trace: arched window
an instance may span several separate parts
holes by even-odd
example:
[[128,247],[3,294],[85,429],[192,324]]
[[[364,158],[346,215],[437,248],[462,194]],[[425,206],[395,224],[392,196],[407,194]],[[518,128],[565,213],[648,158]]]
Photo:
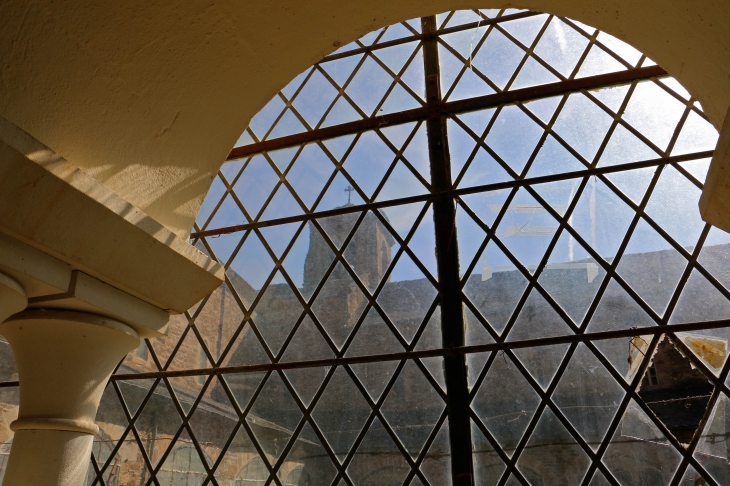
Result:
[[207,473],[202,461],[196,449],[194,444],[185,442],[175,445],[173,450],[158,473],[157,478],[160,486],[201,486],[207,477]]
[[303,477],[303,466],[301,465],[296,466],[288,473],[284,482],[284,486],[304,486],[306,483],[302,481]]
[[[502,462],[480,472],[499,483],[596,484],[623,480],[621,471],[654,471],[678,484],[690,467],[708,482],[722,483],[728,464],[704,468],[696,453],[712,449],[713,457],[727,457],[712,440],[727,433],[719,398],[726,392],[728,327],[719,320],[730,318],[730,236],[702,222],[697,205],[718,136],[693,96],[644,54],[616,38],[577,21],[544,13],[510,9],[456,11],[390,25],[339,48],[290,82],[251,121],[216,176],[193,229],[190,241],[226,267],[225,286],[172,323],[168,341],[150,341],[150,363],[159,363],[159,381],[174,403],[163,416],[173,432],[183,422],[222,458],[212,462],[217,483],[265,484],[270,472],[259,458],[233,474],[242,457],[266,453],[280,481],[292,463],[301,464],[311,484],[437,484],[442,477],[469,477],[479,465],[472,452]],[[179,377],[179,368],[218,367],[212,379]],[[204,481],[207,472],[191,460],[179,481]],[[156,476],[170,483],[175,473],[166,466]],[[444,464],[440,475],[422,464]],[[137,399],[135,405],[148,408],[156,402]]]
[[235,486],[261,486],[265,484],[269,477],[269,472],[261,457],[255,457],[249,461],[240,469],[236,475]]

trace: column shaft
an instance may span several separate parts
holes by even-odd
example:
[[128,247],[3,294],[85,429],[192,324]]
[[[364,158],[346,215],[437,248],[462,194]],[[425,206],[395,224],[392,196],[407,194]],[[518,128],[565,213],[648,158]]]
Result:
[[135,331],[125,324],[103,317],[81,312],[57,310],[35,310],[18,313],[0,325],[0,332],[9,342],[15,354],[21,386],[18,419],[10,425],[16,431],[3,485],[11,486],[83,486],[93,437],[97,430],[94,420],[101,397],[110,375],[123,356],[138,346],[139,339]]

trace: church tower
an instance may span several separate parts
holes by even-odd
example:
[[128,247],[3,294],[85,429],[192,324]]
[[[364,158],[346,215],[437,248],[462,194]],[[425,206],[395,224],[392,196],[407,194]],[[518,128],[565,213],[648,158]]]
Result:
[[[366,288],[372,293],[380,283],[392,259],[391,248],[395,242],[392,236],[375,215],[369,212],[364,218],[344,252],[345,259],[351,266]],[[330,275],[316,300],[320,305],[320,318],[341,328],[341,332],[347,334],[346,329],[351,328],[356,324],[367,303],[366,296],[349,276],[347,270],[339,263]],[[305,260],[303,290],[305,294],[312,294],[332,261],[333,251],[310,222],[310,243],[307,255]],[[347,238],[358,218],[359,213],[350,213],[320,220],[320,225],[337,246],[341,246]]]

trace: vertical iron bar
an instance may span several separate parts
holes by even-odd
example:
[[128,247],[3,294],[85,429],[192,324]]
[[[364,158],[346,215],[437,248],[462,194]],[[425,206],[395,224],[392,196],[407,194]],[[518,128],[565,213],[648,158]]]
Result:
[[[465,345],[465,328],[459,286],[459,265],[456,226],[456,207],[454,198],[444,198],[434,202],[433,210],[436,236],[436,253],[441,294],[442,339],[445,348]],[[466,357],[457,355],[444,357],[444,367],[447,395],[453,486],[473,486],[472,448],[470,429]],[[440,75],[437,37],[433,36],[424,41],[424,60],[428,117],[427,126],[432,185],[435,193],[453,190],[446,132],[446,118],[441,109]],[[422,18],[422,30],[425,35],[437,31],[436,16]]]

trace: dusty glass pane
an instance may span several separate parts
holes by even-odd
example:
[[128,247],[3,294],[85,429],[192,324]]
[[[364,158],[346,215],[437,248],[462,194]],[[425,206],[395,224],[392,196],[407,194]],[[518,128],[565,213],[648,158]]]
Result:
[[[438,349],[442,347],[441,318],[440,306],[436,306],[420,336],[414,349],[417,351],[421,350]],[[423,358],[420,360],[444,392],[446,387],[444,372],[444,365],[443,358],[439,357]]]
[[318,295],[312,307],[313,312],[337,347],[341,348],[358,322],[367,304],[367,298],[341,263],[339,261]]
[[602,43],[605,47],[618,56],[631,66],[635,66],[643,55],[640,52],[628,44],[604,32],[600,32],[597,37],[598,41]]
[[384,98],[394,81],[393,77],[375,60],[369,56],[365,60],[358,70],[346,89],[346,93],[351,97],[362,111],[368,116],[375,116],[377,107],[382,104]]
[[297,194],[308,207],[312,208],[326,184],[335,168],[334,164],[317,144],[307,144],[298,155],[293,165],[286,174],[287,181],[291,184]]
[[[503,108],[498,116],[485,141],[509,166],[516,173],[521,173],[543,133],[543,129],[517,106],[512,105]],[[522,134],[517,142],[514,138],[515,131]]]
[[[730,432],[730,424],[727,420],[730,416],[730,401],[724,393],[719,396],[708,419],[697,444],[694,455],[697,460],[718,484],[725,484],[730,482],[730,465],[728,458],[727,438]],[[694,471],[693,477],[698,477],[698,473]]]
[[[472,61],[472,66],[476,68],[488,78],[500,89],[504,89],[507,83],[517,68],[520,62],[525,57],[525,51],[499,31],[494,28],[490,33],[478,52]],[[454,67],[446,65],[442,62],[441,70],[449,69]]]
[[682,444],[690,443],[705,414],[714,387],[700,369],[694,366],[676,345],[673,337],[664,335],[661,339],[641,382],[639,395],[655,415]]
[[311,74],[294,99],[293,106],[304,119],[310,127],[316,127],[319,123],[327,109],[333,101],[337,95],[337,90],[325,77],[319,70],[313,70]]
[[189,435],[185,430],[178,438],[170,450],[165,461],[156,473],[160,484],[170,485],[177,484],[184,484],[192,486],[202,486],[207,476],[207,472],[203,462],[209,460],[204,452],[202,458]]
[[218,380],[215,376],[209,383],[201,402],[190,415],[189,424],[205,455],[208,465],[212,467],[232,434],[238,422],[238,417],[234,408]]
[[[449,143],[452,178],[455,181],[459,179],[462,170],[468,160],[470,160],[475,150],[476,142],[472,136],[458,123],[450,118],[447,123],[447,130]],[[491,116],[491,109],[490,113],[476,112],[486,118],[485,126]],[[476,135],[480,136],[482,132],[477,132]],[[469,128],[476,132],[470,125]]]
[[262,295],[256,308],[256,315],[253,319],[254,323],[266,342],[273,355],[279,354],[282,346],[294,327],[301,318],[303,309],[295,293],[287,283],[270,284]]
[[379,420],[375,417],[347,469],[347,474],[357,486],[401,484],[410,471],[410,467],[401,453]]
[[371,412],[370,407],[352,379],[343,368],[338,368],[320,399],[315,407],[312,417],[327,441],[331,449],[341,463],[343,461],[359,434]]
[[593,450],[597,450],[615,413],[625,393],[619,385],[605,368],[584,344],[580,344],[576,349],[552,397],[557,406]]
[[532,484],[556,485],[573,484],[579,484],[586,472],[590,464],[590,460],[585,452],[577,443],[550,409],[545,409],[536,426],[524,450],[518,460],[518,468]]
[[678,243],[684,248],[693,249],[705,224],[700,217],[698,206],[701,190],[691,182],[678,171],[672,167],[666,167],[662,172],[646,208],[647,214],[657,223]]
[[583,52],[588,44],[588,40],[577,31],[564,22],[554,17],[542,37],[535,50],[535,53],[540,56],[564,76],[569,76],[574,69]]
[[[505,212],[505,216],[497,229],[497,236],[520,263],[532,274],[536,271],[550,242],[558,228],[558,222],[526,189],[520,189],[512,200]],[[497,212],[502,209],[498,204],[492,209]]]
[[448,424],[444,422],[425,456],[420,468],[426,478],[430,484],[448,485],[452,483],[451,459]]
[[598,75],[623,70],[627,68],[624,65],[612,56],[605,50],[597,45],[593,45],[590,50],[579,71],[577,77],[582,77]]
[[386,175],[388,169],[397,157],[376,132],[366,132],[359,136],[354,147],[348,154],[343,167],[369,198]]
[[629,404],[614,434],[603,458],[603,462],[620,484],[669,484],[681,460],[681,456],[668,441],[651,420],[632,399]]
[[12,349],[9,344],[4,338],[0,337],[0,382],[17,381],[18,377],[17,367]]
[[555,130],[566,142],[588,161],[592,162],[608,131],[613,122],[612,117],[582,94],[574,94],[569,97],[555,123]]
[[407,361],[390,391],[381,409],[383,415],[403,445],[413,458],[417,458],[426,441],[446,406],[416,364],[411,361]]
[[389,268],[393,257],[399,246],[391,233],[372,211],[368,213],[356,231],[344,253],[346,259],[362,283],[372,294],[379,285]]
[[[96,423],[99,427],[99,431],[94,437],[92,452],[98,467],[102,472],[105,483],[117,486],[121,470],[121,459],[118,452],[124,449],[124,442],[115,452],[118,442],[123,438],[134,440],[132,435],[126,429],[128,423],[122,406],[112,384],[108,384],[103,395],[96,416]],[[94,467],[90,463],[87,475],[87,484],[91,485],[96,477]]]
[[[242,309],[228,284],[224,283],[212,293],[199,311],[195,313],[194,321],[196,328],[202,337],[208,350],[216,361],[220,358],[228,344],[243,321],[244,315]],[[128,355],[128,359],[133,356],[132,361],[142,360],[146,362],[151,360],[144,348]]]
[[[554,136],[549,135],[545,141],[532,164],[528,173],[528,177],[537,177],[576,171],[585,170],[586,166],[580,161],[562,144]],[[532,106],[527,105],[529,109]]]
[[[509,333],[508,340],[523,340],[571,334],[571,329],[542,296],[533,289]],[[513,352],[531,375],[544,390],[548,388],[569,346],[564,344],[539,347],[531,347],[516,349]]]
[[[587,328],[587,332],[597,332],[631,328],[632,327],[648,327],[657,324],[616,281],[612,280],[607,286]],[[643,358],[643,354],[631,351],[637,346],[648,346],[649,337],[636,336],[630,339],[623,338],[595,341],[593,344],[625,379],[630,382],[633,375],[630,371],[638,367]]]
[[[704,227],[695,206],[708,165],[708,158],[663,168],[652,193],[647,193],[657,169],[653,167],[462,196],[457,215],[459,260],[467,345],[518,340],[655,325],[676,292],[670,324],[729,318],[726,285],[730,290],[730,237],[713,228],[698,259],[705,271],[693,270],[687,283],[678,281],[688,263],[670,239],[692,252]],[[139,444],[127,430],[121,401],[107,390],[99,416],[102,430],[92,450],[107,484],[143,483],[151,479],[141,460],[144,450],[161,466],[160,483],[202,484],[207,464],[222,458],[214,476],[219,484],[252,486],[276,480],[283,485],[331,484],[338,473],[332,460],[346,464],[344,472],[356,486],[401,485],[411,470],[406,457],[426,456],[408,485],[450,484],[448,420],[441,422],[446,388],[442,357],[403,362],[396,361],[230,375],[210,381],[207,376],[169,379],[172,389],[144,381],[117,383],[144,439]],[[198,241],[201,249],[228,265],[228,283],[171,323],[169,335],[129,354],[119,371],[124,373],[330,358],[441,348],[434,217],[428,201],[270,227]],[[466,356],[475,415],[472,436],[476,484],[519,484],[609,484],[605,468],[584,479],[589,459],[577,442],[579,436],[595,450],[602,441],[612,441],[602,462],[620,484],[659,484],[669,481],[678,462],[677,454],[633,401],[613,437],[604,437],[625,393],[617,380],[632,381],[651,336],[636,336],[576,345],[558,345]],[[453,185],[461,188],[584,171],[591,162],[601,168],[661,157],[676,133],[671,156],[713,149],[718,134],[693,106],[682,128],[676,126],[691,97],[675,80],[641,81],[628,99],[629,84],[449,116],[447,128]],[[251,156],[223,166],[198,217],[198,224],[217,228],[259,218],[266,220],[428,193],[431,175],[427,129],[421,120]],[[546,15],[531,16],[447,33],[438,40],[442,95],[450,101],[553,82],[568,76],[584,77],[619,71],[641,63],[642,54],[619,40],[579,23]],[[381,44],[419,33],[420,18],[371,32],[336,53],[373,45],[372,51],[325,62],[300,74],[253,119],[238,145],[420,107],[425,99],[423,38],[381,48]],[[638,392],[673,434],[685,440],[698,424],[676,423],[660,395],[672,392],[677,383],[662,386],[661,360],[679,369],[687,363],[661,346]],[[727,482],[724,442],[724,397],[717,403],[696,452],[697,459],[721,483]],[[679,333],[678,338],[709,372],[718,374],[727,358],[728,330]],[[525,11],[460,10],[436,16],[440,30]],[[152,403],[167,407],[169,428],[152,438]],[[663,229],[658,231],[645,219],[627,236],[634,208],[647,200],[646,215]],[[516,460],[518,473],[507,472],[501,457],[511,456],[520,440],[527,446]],[[553,384],[553,404],[536,417],[540,390]],[[697,395],[668,398],[701,411],[706,388]],[[183,422],[174,400],[190,418],[191,437],[178,426]],[[380,417],[373,416],[369,402],[383,402]],[[689,468],[681,481],[695,481],[698,472]],[[223,458],[220,449],[233,433],[231,447]],[[620,262],[615,260],[624,240],[629,240]],[[117,456],[107,445],[124,442]],[[301,407],[313,409],[305,425]],[[542,125],[553,121],[553,133],[546,134]],[[554,383],[561,362],[566,372]],[[532,421],[531,437],[521,437]],[[246,430],[237,418],[246,413]]]
[[264,483],[269,477],[269,470],[266,464],[259,455],[252,441],[244,428],[239,428],[215,474],[218,484],[229,484],[256,485]]
[[[310,318],[306,317],[300,325],[281,361],[296,361],[334,358],[334,352],[325,340],[322,334],[315,326]],[[304,368],[284,370],[287,379],[305,406],[309,405],[322,384],[330,369],[329,367],[319,367],[315,368]]]
[[272,457],[274,461],[278,459],[287,443],[291,438],[301,419],[302,413],[278,373],[270,374],[262,390],[256,398],[246,419],[256,439],[266,454]]
[[[371,309],[348,348],[346,356],[362,356],[403,352],[404,348],[380,315],[375,309]],[[385,361],[370,363],[354,364],[350,366],[373,400],[377,401],[399,365],[398,361]]]
[[666,149],[684,110],[683,104],[654,83],[650,81],[640,83],[635,90],[627,106],[624,119],[662,150]]
[[264,155],[256,155],[246,165],[243,172],[234,186],[234,190],[239,199],[248,212],[250,216],[255,217],[259,212],[273,190],[279,178]]
[[529,57],[517,77],[511,86],[511,89],[519,89],[544,84],[559,82],[559,78],[548,69],[534,57]]
[[497,441],[507,455],[511,456],[534,414],[540,398],[515,365],[511,358],[505,354],[497,355],[485,379],[474,397],[471,407],[487,429]]
[[690,464],[686,470],[684,475],[681,480],[678,484],[682,486],[693,486],[697,484],[704,484],[704,479]]
[[618,266],[617,271],[647,304],[659,315],[663,314],[687,264],[685,258],[645,221],[641,220],[637,225]]
[[[682,292],[670,320],[670,323],[698,322],[716,320],[723,320],[730,317],[730,301],[708,280],[694,269]],[[730,328],[699,330],[688,333],[677,333],[677,335],[685,344],[701,361],[709,370],[718,376],[727,358],[727,344],[730,337]]]
[[579,242],[575,241],[574,235],[562,232],[545,268],[538,279],[540,285],[544,288],[576,325],[581,325],[586,314],[594,300],[605,276],[605,271]]
[[[150,473],[145,464],[143,451],[155,465],[159,463],[161,458],[169,457],[168,450],[181,424],[180,417],[168,390],[161,381],[156,388],[153,380],[130,380],[116,382],[120,390],[129,413],[133,415],[138,414],[135,427],[142,442],[138,443],[133,432],[127,430],[129,423],[113,385],[109,384],[105,390],[97,413],[96,422],[100,429],[94,440],[92,450],[105,484],[119,485],[126,484],[145,484],[150,477]],[[93,466],[90,465],[88,478],[94,477]]]
[[704,244],[698,260],[707,271],[727,289],[730,289],[730,234],[727,233],[717,228],[712,227]]
[[332,461],[309,423],[303,428],[277,474],[283,486],[296,486],[312,484],[331,484],[337,471]]
[[472,455],[475,483],[481,486],[493,486],[497,485],[505,470],[506,466],[497,452],[489,441],[475,423],[472,420],[471,424],[473,451]]
[[505,255],[494,242],[490,242],[478,258],[479,264],[475,265],[474,270],[467,280],[464,289],[464,293],[475,306],[485,320],[497,333],[501,334],[508,322],[528,284],[527,280]]

